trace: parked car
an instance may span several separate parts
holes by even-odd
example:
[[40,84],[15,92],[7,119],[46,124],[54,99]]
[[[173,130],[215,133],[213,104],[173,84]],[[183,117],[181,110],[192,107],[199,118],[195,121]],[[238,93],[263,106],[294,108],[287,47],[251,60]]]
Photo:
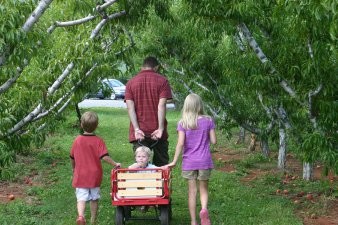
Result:
[[126,86],[120,81],[116,79],[105,79],[101,81],[101,86],[97,93],[91,93],[87,95],[87,98],[96,98],[103,99],[107,97],[109,97],[114,100],[117,99],[123,99],[125,96],[125,90]]

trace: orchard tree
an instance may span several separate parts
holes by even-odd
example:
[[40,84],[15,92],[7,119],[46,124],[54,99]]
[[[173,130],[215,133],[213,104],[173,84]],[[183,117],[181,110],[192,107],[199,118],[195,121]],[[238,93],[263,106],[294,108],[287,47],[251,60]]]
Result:
[[197,92],[215,109],[221,108],[220,113],[227,116],[227,123],[230,119],[251,132],[258,134],[266,145],[269,139],[279,138],[280,148],[279,167],[284,168],[287,144],[293,143],[293,150],[304,162],[304,179],[311,179],[311,164],[318,160],[338,172],[337,153],[337,90],[334,86],[337,82],[337,53],[336,48],[337,26],[336,5],[335,1],[302,1],[298,2],[282,1],[185,1],[173,1],[170,7],[170,15],[165,18],[157,16],[155,8],[149,10],[142,29],[134,33],[143,33],[141,54],[155,52],[168,64],[175,69],[166,71],[175,89]]
[[187,93],[196,92],[202,96],[210,113],[218,119],[221,129],[226,130],[239,126],[259,136],[263,145],[263,153],[267,158],[269,154],[269,141],[279,142],[279,154],[278,167],[284,170],[287,144],[293,144],[293,149],[304,162],[304,179],[311,179],[311,164],[319,159],[328,167],[338,171],[337,158],[337,92],[335,86],[337,82],[336,52],[337,30],[336,2],[332,0],[321,1],[244,1],[140,0],[71,1],[33,0],[20,1],[8,0],[0,6],[2,14],[0,52],[0,120],[0,167],[4,167],[16,153],[25,152],[31,143],[42,143],[46,133],[54,128],[60,114],[67,108],[73,109],[88,91],[94,89],[100,79],[107,76],[118,76],[120,63],[127,65],[128,73],[133,74],[137,72],[140,61],[145,55],[152,54],[160,59],[165,73],[174,87],[174,96],[180,104]]
[[108,0],[99,2],[90,0],[86,1],[72,0],[74,1],[30,0],[21,1],[10,0],[0,3],[1,18],[0,55],[0,157],[1,178],[5,167],[15,160],[15,154],[27,154],[32,143],[38,145],[43,143],[46,134],[54,129],[63,111],[67,108],[73,109],[86,93],[96,88],[98,81],[105,77],[120,76],[119,65],[127,58],[130,51],[134,46],[134,42],[127,25],[133,23],[132,17],[126,19],[127,10],[133,9],[127,1]]

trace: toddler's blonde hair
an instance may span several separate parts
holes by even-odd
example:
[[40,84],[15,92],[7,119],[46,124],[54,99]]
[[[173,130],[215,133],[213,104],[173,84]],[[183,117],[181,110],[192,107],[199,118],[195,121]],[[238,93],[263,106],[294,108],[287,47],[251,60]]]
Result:
[[135,151],[135,156],[137,156],[137,154],[141,152],[145,153],[148,157],[149,159],[151,155],[151,151],[150,148],[149,148],[145,146],[142,146],[138,147]]

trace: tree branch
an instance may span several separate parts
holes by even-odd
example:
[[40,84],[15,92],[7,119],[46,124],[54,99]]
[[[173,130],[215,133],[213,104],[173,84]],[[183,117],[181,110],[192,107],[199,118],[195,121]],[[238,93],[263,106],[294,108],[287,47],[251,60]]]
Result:
[[85,23],[92,20],[96,18],[97,16],[90,15],[88,16],[77,20],[62,22],[57,21],[47,29],[47,31],[50,35],[57,27],[62,27],[73,26]]
[[22,28],[25,32],[28,32],[32,27],[39,19],[45,11],[49,6],[53,0],[41,0],[36,8],[30,16],[26,21]]
[[[247,27],[244,23],[242,23],[238,25],[239,32],[240,31],[241,32],[248,42],[248,43],[255,53],[256,55],[262,63],[263,64],[270,62],[256,41]],[[280,80],[280,84],[285,91],[292,97],[295,98],[298,103],[302,104],[302,102],[298,100],[298,98],[295,92],[290,86],[285,79],[284,79],[279,76]],[[271,69],[270,74],[275,75],[277,72],[275,68],[271,66]]]
[[105,1],[107,2],[101,5],[98,5],[96,8],[97,11],[101,11],[108,7],[118,1],[116,0],[107,0],[109,1]]
[[126,12],[124,11],[120,11],[122,12],[115,13],[108,16],[108,18],[102,19],[100,23],[98,24],[97,25],[94,30],[93,30],[91,34],[90,39],[94,39],[98,34],[103,27],[108,21],[113,19],[116,18],[117,18],[126,14]]
[[72,61],[66,68],[56,81],[54,82],[52,86],[48,88],[48,94],[51,95],[57,90],[63,81],[70,73],[74,67],[74,63]]
[[8,79],[4,84],[0,86],[0,94],[1,94],[8,90],[16,81],[20,76],[23,70],[19,67],[17,67],[16,71],[16,75],[13,77]]
[[308,94],[308,108],[309,116],[310,120],[313,125],[313,126],[316,130],[318,127],[317,121],[313,111],[313,97],[317,95],[321,91],[323,86],[322,85],[321,83],[317,88],[316,90],[312,91],[311,90]]
[[42,104],[39,104],[35,109],[19,122],[10,129],[7,132],[6,136],[8,136],[18,131],[24,126],[33,120],[42,110],[43,109]]
[[40,119],[47,115],[51,112],[62,102],[67,98],[73,93],[75,92],[75,91],[81,84],[93,71],[97,66],[97,64],[94,64],[81,80],[78,81],[67,93],[57,100],[57,102],[49,109],[43,112],[36,116],[33,121],[39,120]]
[[[41,0],[38,5],[27,20],[26,21],[22,27],[22,30],[25,32],[29,32],[33,26],[39,19],[45,11],[49,6],[53,0]],[[4,52],[0,53],[3,55],[0,55],[0,66],[4,65],[4,63],[6,62],[7,56],[5,55],[9,52],[6,53],[6,48],[8,51],[8,47],[6,47]]]

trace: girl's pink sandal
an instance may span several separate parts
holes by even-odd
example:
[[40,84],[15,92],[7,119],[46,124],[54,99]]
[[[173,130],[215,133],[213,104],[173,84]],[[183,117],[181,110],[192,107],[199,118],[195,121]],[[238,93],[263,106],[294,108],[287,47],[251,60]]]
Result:
[[211,223],[209,217],[208,210],[206,209],[202,209],[200,212],[201,225],[211,225]]

